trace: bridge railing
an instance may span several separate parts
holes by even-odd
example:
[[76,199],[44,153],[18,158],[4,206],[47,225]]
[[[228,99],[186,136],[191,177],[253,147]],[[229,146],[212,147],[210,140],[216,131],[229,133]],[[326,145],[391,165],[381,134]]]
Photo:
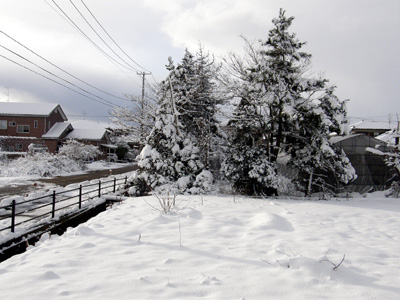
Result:
[[52,222],[54,219],[76,210],[80,210],[86,206],[94,204],[95,200],[101,198],[102,195],[119,192],[127,184],[127,176],[119,178],[115,177],[111,179],[107,178],[94,183],[85,184],[75,188],[59,190],[54,190],[50,192],[46,192],[42,195],[37,197],[32,196],[26,199],[19,197],[19,200],[13,199],[11,202],[4,205],[0,204],[0,235],[6,232],[10,232],[22,231],[34,226],[47,222]]

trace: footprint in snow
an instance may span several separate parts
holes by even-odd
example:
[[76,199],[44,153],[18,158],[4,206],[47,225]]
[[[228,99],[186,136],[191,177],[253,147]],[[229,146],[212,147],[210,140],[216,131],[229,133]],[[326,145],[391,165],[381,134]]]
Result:
[[177,286],[176,285],[169,282],[165,285],[166,287],[177,288]]
[[211,277],[206,275],[203,275],[203,279],[201,283],[203,285],[220,285],[223,283],[220,280],[215,277]]

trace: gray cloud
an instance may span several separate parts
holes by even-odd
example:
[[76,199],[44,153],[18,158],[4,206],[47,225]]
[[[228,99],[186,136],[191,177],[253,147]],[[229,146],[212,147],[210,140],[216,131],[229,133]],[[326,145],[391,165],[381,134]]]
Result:
[[[280,7],[286,8],[288,15],[296,16],[292,28],[300,40],[309,42],[304,49],[313,55],[313,70],[317,74],[322,71],[332,84],[338,85],[337,94],[342,99],[350,99],[348,106],[350,116],[382,116],[400,112],[400,103],[397,99],[400,67],[397,56],[400,51],[399,33],[400,21],[397,15],[400,7],[399,0],[354,0],[350,1],[338,0],[302,0],[267,1],[263,0],[180,0],[166,1],[154,0],[138,1],[126,0],[106,1],[84,0],[87,5],[124,50],[141,65],[152,72],[159,81],[166,76],[165,64],[169,55],[179,62],[186,47],[196,52],[199,41],[211,52],[221,57],[231,51],[241,52],[243,45],[240,34],[252,40],[265,39],[271,24],[271,19],[277,16]],[[117,95],[124,93],[140,95],[140,79],[135,72],[122,71],[104,57],[47,4],[54,6],[51,1],[0,0],[0,29],[78,77]],[[84,98],[15,65],[0,57],[0,98],[5,87],[10,88],[10,99],[21,101],[49,101],[61,103],[67,112],[78,114],[84,110],[90,115],[107,115],[109,108]],[[0,34],[0,45],[6,46],[64,77],[60,72],[42,62]],[[83,22],[68,1],[55,1],[99,44],[98,39]],[[0,54],[12,58],[11,54],[0,47]],[[120,105],[125,105],[124,101],[108,99]],[[81,1],[75,0],[76,5],[82,9]]]

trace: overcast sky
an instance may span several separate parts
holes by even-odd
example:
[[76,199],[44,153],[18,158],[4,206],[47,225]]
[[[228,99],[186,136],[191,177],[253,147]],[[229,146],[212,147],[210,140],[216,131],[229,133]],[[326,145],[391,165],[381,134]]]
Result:
[[[296,33],[299,40],[308,42],[304,50],[312,55],[313,70],[316,75],[321,73],[338,87],[337,94],[341,100],[348,99],[348,113],[351,117],[364,118],[387,119],[390,113],[395,121],[396,114],[400,112],[400,59],[400,0],[191,0],[71,0],[113,50],[128,63],[140,71],[151,71],[153,75],[145,78],[150,82],[163,80],[167,74],[165,66],[170,55],[177,64],[183,56],[185,48],[195,53],[200,41],[210,53],[219,58],[230,52],[242,53],[243,46],[242,35],[251,40],[265,39],[272,25],[271,20],[278,16],[279,8],[283,6],[288,16],[295,16],[291,30]],[[82,118],[83,113],[87,119],[97,118],[106,121],[110,103],[122,106],[130,103],[109,94],[121,97],[125,94],[141,95],[141,79],[136,72],[125,68],[103,55],[87,38],[88,37],[105,52],[123,64],[102,42],[85,22],[69,0],[0,0],[0,101],[41,102],[60,103],[69,118]],[[76,85],[75,89],[84,94],[80,88],[91,92],[96,101],[88,99],[34,73],[27,68],[67,85],[65,81],[53,77],[38,66]],[[96,88],[92,88],[54,67],[13,41],[19,42],[55,65]],[[129,57],[125,56],[102,30],[83,4],[88,7],[94,16]],[[73,27],[56,5],[84,32],[87,37]]]

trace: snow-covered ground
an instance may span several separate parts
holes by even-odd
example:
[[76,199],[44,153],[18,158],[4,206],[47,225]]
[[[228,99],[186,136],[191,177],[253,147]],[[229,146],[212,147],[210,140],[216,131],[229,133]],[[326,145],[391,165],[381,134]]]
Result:
[[379,193],[365,197],[325,201],[297,200],[267,200],[233,197],[201,196],[178,196],[175,212],[163,216],[157,209],[158,201],[154,196],[130,198],[60,236],[43,237],[42,241],[23,254],[15,256],[0,264],[1,297],[7,299],[235,299],[400,299],[400,199],[385,198]]

